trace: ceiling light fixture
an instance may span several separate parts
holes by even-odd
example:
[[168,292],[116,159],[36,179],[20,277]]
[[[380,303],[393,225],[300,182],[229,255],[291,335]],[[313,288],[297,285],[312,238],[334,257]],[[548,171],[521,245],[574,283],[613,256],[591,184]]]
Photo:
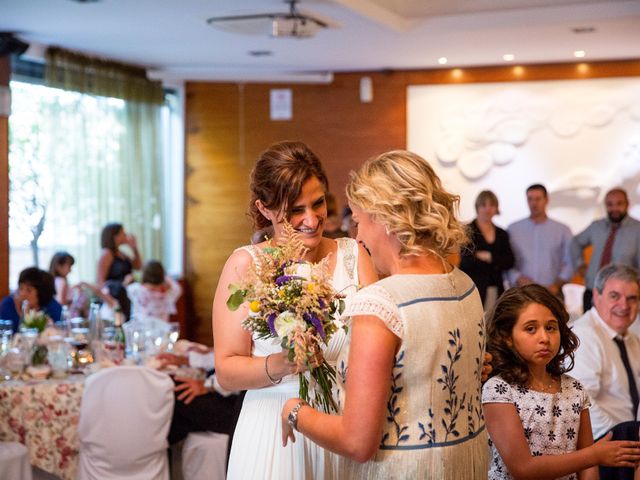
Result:
[[212,17],[206,20],[209,25],[223,30],[236,33],[260,34],[265,33],[275,37],[284,37],[307,38],[313,37],[317,32],[330,26],[328,23],[314,16],[308,15],[297,10],[296,5],[300,0],[285,0],[289,5],[289,11],[277,13],[268,12],[244,15],[239,15]]
[[577,58],[583,58],[586,56],[586,52],[583,50],[578,50],[574,51],[574,56]]
[[447,64],[448,61],[446,57],[441,57],[439,58],[438,59],[438,64],[443,65]]
[[515,59],[515,55],[513,54],[504,54],[503,56],[503,60],[509,62],[514,60]]

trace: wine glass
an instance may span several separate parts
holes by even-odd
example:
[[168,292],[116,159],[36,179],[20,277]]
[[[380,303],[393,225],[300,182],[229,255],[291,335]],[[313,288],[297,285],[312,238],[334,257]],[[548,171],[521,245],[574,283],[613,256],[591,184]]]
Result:
[[89,348],[89,334],[90,332],[88,328],[80,327],[82,328],[72,328],[70,343],[74,348],[74,350],[71,355],[73,360],[73,365],[75,369],[80,369],[93,362],[93,356]]

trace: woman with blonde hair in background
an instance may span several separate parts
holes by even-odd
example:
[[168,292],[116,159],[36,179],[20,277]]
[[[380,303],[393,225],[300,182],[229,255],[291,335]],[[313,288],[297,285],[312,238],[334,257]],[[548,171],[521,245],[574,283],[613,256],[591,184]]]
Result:
[[342,410],[338,416],[320,413],[300,399],[289,399],[282,410],[283,444],[295,439],[294,429],[324,448],[342,455],[338,478],[351,479],[387,478],[486,479],[488,447],[481,407],[481,381],[484,338],[483,310],[477,289],[469,277],[446,261],[447,256],[458,251],[467,241],[465,230],[456,217],[459,198],[443,189],[440,179],[424,159],[408,151],[392,151],[366,162],[352,177],[347,189],[347,196],[358,226],[358,239],[370,250],[377,270],[389,276],[356,293],[345,313],[350,317],[348,342],[339,359],[338,385]]

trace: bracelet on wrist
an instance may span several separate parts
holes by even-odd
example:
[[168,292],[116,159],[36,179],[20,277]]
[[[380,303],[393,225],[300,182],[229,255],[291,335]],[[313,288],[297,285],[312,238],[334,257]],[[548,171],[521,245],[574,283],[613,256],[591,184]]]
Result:
[[265,357],[264,369],[267,376],[272,385],[276,385],[281,383],[283,378],[275,379],[269,374],[268,367],[268,361],[269,357],[273,354],[270,354]]
[[288,423],[293,429],[297,431],[298,421],[298,413],[302,406],[308,405],[307,401],[301,400],[296,404],[290,412],[287,418]]

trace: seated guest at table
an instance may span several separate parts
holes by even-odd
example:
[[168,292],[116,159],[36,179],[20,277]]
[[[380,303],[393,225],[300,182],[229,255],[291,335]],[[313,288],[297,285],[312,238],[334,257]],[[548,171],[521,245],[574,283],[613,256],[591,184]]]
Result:
[[176,400],[168,440],[171,445],[184,439],[189,433],[205,431],[228,434],[230,438],[228,444],[230,446],[245,392],[229,392],[220,387],[215,376],[213,349],[192,349],[187,356],[182,356],[165,353],[161,354],[157,357],[166,365],[185,365],[206,370],[210,375],[204,380],[175,376],[175,384]]
[[[613,429],[615,440],[617,431],[625,429],[625,422],[634,436],[625,438],[638,440],[638,425],[637,418],[639,401],[638,394],[640,355],[640,338],[628,329],[635,320],[638,312],[639,290],[639,274],[634,268],[619,264],[609,264],[598,271],[594,280],[593,300],[594,306],[574,322],[573,330],[581,342],[575,353],[575,365],[571,374],[583,384],[592,401],[591,416],[594,438],[600,437]],[[633,469],[627,469],[627,477],[614,476],[616,478],[633,478]],[[600,479],[613,478],[601,468]]]
[[113,307],[116,303],[114,299],[107,293],[102,292],[94,285],[84,282],[71,286],[67,278],[70,273],[75,261],[74,257],[69,253],[65,251],[59,251],[54,254],[50,262],[49,273],[54,277],[55,287],[55,298],[61,305],[65,305],[69,307],[69,313],[71,317],[80,316],[87,317],[90,298],[91,296],[99,298],[104,302]]
[[[126,292],[125,285],[130,282],[130,275],[134,269],[140,269],[142,265],[142,260],[137,248],[137,241],[134,235],[126,233],[122,224],[118,223],[109,223],[103,229],[101,235],[101,244],[102,250],[98,261],[97,278],[97,284],[99,288],[106,286],[110,295],[117,300],[126,318],[130,317],[130,301]],[[128,245],[134,254],[133,259],[119,249],[124,245]]]
[[165,271],[161,262],[155,260],[151,260],[145,263],[143,270],[141,283],[136,282],[128,284],[126,288],[128,296],[131,301],[131,314],[132,318],[140,319],[146,317],[151,317],[160,319],[168,322],[170,315],[176,313],[175,301],[180,297],[182,290],[179,284],[174,280],[165,274]]
[[460,269],[469,275],[476,285],[481,297],[485,311],[491,308],[497,299],[504,291],[503,278],[502,274],[514,266],[514,257],[507,232],[493,224],[492,219],[499,211],[498,199],[492,191],[483,190],[476,199],[475,206],[477,217],[469,224],[469,231],[471,238],[471,244],[461,252],[461,258]]
[[19,330],[20,319],[24,313],[22,310],[23,303],[26,299],[29,310],[41,310],[52,318],[53,322],[59,322],[61,313],[61,306],[54,298],[55,290],[53,277],[47,272],[35,267],[30,267],[25,269],[20,273],[18,283],[18,289],[12,294],[5,297],[0,304],[0,318],[12,320],[14,332]]

